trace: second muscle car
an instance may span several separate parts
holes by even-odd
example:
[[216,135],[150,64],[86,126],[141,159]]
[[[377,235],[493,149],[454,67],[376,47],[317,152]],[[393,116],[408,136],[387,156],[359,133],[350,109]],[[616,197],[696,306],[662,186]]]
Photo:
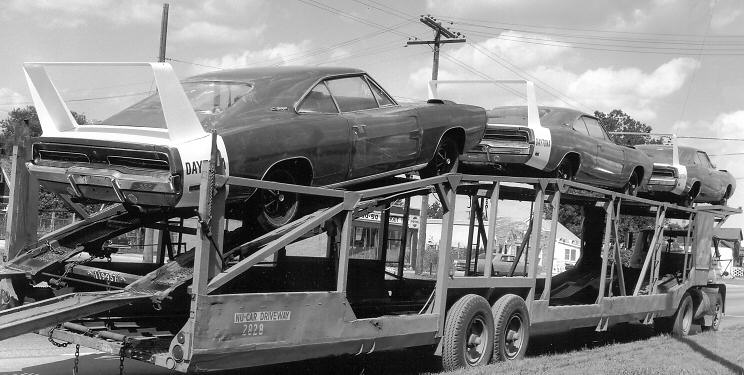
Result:
[[[202,160],[209,159],[211,129],[218,134],[218,145],[228,173],[233,176],[312,186],[344,186],[412,171],[428,176],[447,172],[456,165],[460,154],[477,144],[484,131],[486,117],[484,108],[435,100],[422,103],[401,105],[365,72],[357,69],[321,67],[277,67],[223,70],[193,77],[180,84],[169,64],[144,63],[154,70],[158,92],[93,126],[69,123],[67,107],[49,81],[42,64],[25,64],[25,69],[37,108],[41,108],[43,136],[33,142],[33,161],[28,163],[29,170],[51,191],[70,195],[77,200],[108,201],[147,206],[197,207]],[[232,187],[227,203],[241,208],[268,230],[283,225],[297,216],[300,204],[297,194],[263,190],[256,194],[251,190]]]
[[[717,170],[705,152],[691,147],[670,145],[649,145],[635,146],[639,149],[647,153],[654,163],[653,171],[648,185],[642,194],[649,197],[678,203],[685,206],[690,206],[693,202],[725,205],[736,189],[736,180],[727,170]],[[673,154],[677,146],[677,155]]]
[[639,188],[647,183],[651,174],[652,162],[644,153],[631,147],[617,144],[611,139],[596,117],[572,109],[553,107],[538,107],[539,121],[529,120],[527,106],[496,107],[488,113],[488,123],[484,137],[479,145],[465,154],[462,159],[463,170],[490,168],[506,174],[525,175],[548,175],[621,191],[634,196]]

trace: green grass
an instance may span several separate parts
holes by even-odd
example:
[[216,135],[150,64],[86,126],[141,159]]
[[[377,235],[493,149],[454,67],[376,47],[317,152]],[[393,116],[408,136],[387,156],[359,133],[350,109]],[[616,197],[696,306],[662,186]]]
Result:
[[[546,342],[536,340],[538,355],[530,356],[520,361],[493,364],[486,367],[450,372],[454,375],[496,374],[619,374],[627,375],[686,374],[744,374],[744,344],[740,341],[744,335],[744,324],[725,328],[718,332],[708,332],[681,338],[665,335],[655,336],[648,327],[632,325],[624,327],[618,327],[608,334],[602,334],[596,339],[587,341],[586,337],[590,337],[588,332],[565,335]],[[571,341],[578,341],[582,347],[571,346]],[[530,352],[536,351],[530,347]]]

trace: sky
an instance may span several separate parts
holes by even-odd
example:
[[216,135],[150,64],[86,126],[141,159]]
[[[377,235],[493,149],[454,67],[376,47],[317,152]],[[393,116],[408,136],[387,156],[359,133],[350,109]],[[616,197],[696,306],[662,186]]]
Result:
[[[408,39],[431,40],[433,32],[418,20],[421,15],[432,15],[453,31],[462,32],[467,42],[442,46],[439,79],[527,79],[536,83],[538,104],[570,107],[589,112],[619,109],[651,126],[655,132],[673,132],[679,136],[744,139],[744,1],[659,0],[641,1],[592,0],[535,1],[531,0],[342,0],[292,0],[270,1],[244,0],[171,0],[166,55],[181,78],[222,68],[276,65],[318,65],[360,67],[368,72],[399,101],[425,99],[432,68],[432,49],[425,45],[405,46]],[[133,0],[0,0],[0,119],[13,107],[31,104],[22,69],[23,61],[157,61],[163,1]],[[142,72],[131,73],[108,69],[66,72],[54,69],[50,72],[71,109],[85,113],[90,119],[102,119],[115,110],[143,98],[152,88],[151,79]],[[442,97],[486,107],[524,103],[521,85],[505,89],[494,85],[452,86],[442,90]],[[741,140],[704,140],[681,137],[681,143],[707,150],[719,169],[727,169],[744,183],[744,151],[740,151]],[[732,206],[744,206],[744,186],[729,200]],[[730,219],[726,226],[744,226],[744,214]]]

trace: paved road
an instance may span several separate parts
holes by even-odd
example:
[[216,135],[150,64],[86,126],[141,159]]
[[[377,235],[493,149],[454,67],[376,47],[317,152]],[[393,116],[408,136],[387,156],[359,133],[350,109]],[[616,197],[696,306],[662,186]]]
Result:
[[[51,345],[44,336],[29,334],[0,342],[0,374],[49,375],[71,372],[74,361],[74,347],[58,348]],[[274,368],[268,371],[272,373],[329,373],[360,373],[360,369],[365,374],[410,373],[437,371],[436,365],[432,365],[421,352],[409,353],[380,354],[374,358],[367,357],[358,359],[351,358],[320,361],[305,363],[301,366]],[[572,332],[568,337],[556,336],[535,340],[531,343],[528,356],[563,352],[580,348],[606,345],[615,342],[624,342],[647,338],[653,335],[653,330],[646,326],[634,325],[632,329],[625,328],[612,332],[608,335],[597,335],[589,330],[585,332]],[[81,348],[79,374],[118,374],[119,366],[118,357],[98,352],[85,348]],[[727,292],[726,315],[721,326],[723,330],[733,325],[744,324],[744,280],[727,281]],[[125,360],[125,370],[126,374],[171,374],[170,371],[136,361]]]

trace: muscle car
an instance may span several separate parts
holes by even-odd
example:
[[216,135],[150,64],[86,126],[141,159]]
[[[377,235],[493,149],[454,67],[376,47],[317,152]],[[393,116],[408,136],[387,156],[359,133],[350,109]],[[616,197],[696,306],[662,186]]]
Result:
[[[95,125],[78,125],[70,121],[69,112],[48,78],[41,63],[28,63],[24,67],[39,112],[44,135],[32,142],[33,159],[27,166],[44,186],[57,193],[68,194],[77,200],[108,201],[148,206],[194,207],[198,205],[198,189],[203,160],[210,158],[210,130],[217,132],[219,149],[229,175],[303,185],[339,187],[413,171],[425,176],[448,172],[457,165],[459,155],[479,142],[484,132],[486,117],[484,108],[438,100],[412,104],[400,104],[364,71],[350,68],[313,67],[277,67],[222,70],[189,78],[180,83],[169,64],[144,63],[154,71],[158,92]],[[256,194],[253,190],[231,187],[228,204],[258,208],[253,213],[261,224],[269,229],[285,224],[297,215],[300,204],[297,194],[263,190]]]
[[652,162],[644,153],[631,147],[617,144],[611,139],[596,117],[572,109],[552,107],[540,107],[534,110],[536,119],[528,118],[528,106],[496,107],[488,113],[488,123],[484,137],[480,144],[463,155],[461,163],[464,170],[481,170],[488,168],[499,173],[522,175],[552,176],[616,190],[635,195],[639,187],[647,183],[651,174]]
[[[502,254],[494,254],[492,262],[492,275],[497,276],[507,276],[516,258],[514,255]],[[527,276],[524,271],[525,261],[523,256],[518,263],[513,276]],[[485,268],[485,254],[481,254],[478,259],[477,266],[477,275],[483,275]],[[459,259],[454,261],[454,266],[455,270],[464,273],[467,267],[466,260]],[[471,272],[475,267],[475,262],[471,262],[470,267]]]
[[654,163],[651,177],[647,186],[640,194],[656,199],[678,203],[685,206],[690,206],[693,202],[725,205],[736,189],[736,179],[727,170],[717,170],[705,152],[691,147],[673,145],[640,145],[636,147],[648,154]]

